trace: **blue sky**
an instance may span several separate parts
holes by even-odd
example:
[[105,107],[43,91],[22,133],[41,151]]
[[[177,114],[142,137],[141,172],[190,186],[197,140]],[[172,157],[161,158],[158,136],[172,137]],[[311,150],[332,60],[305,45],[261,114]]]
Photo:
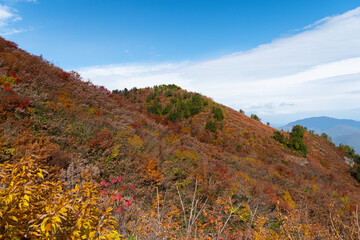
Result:
[[265,121],[282,123],[310,116],[328,115],[334,117],[360,119],[360,67],[356,70],[360,60],[360,17],[360,0],[250,0],[246,1],[224,0],[213,1],[191,0],[71,0],[0,0],[0,32],[5,38],[16,42],[22,48],[36,55],[42,55],[53,63],[68,70],[74,69],[80,72],[84,78],[105,86],[110,89],[168,83],[175,83],[189,90],[200,92],[219,102],[236,109],[243,108],[247,114],[256,113]]

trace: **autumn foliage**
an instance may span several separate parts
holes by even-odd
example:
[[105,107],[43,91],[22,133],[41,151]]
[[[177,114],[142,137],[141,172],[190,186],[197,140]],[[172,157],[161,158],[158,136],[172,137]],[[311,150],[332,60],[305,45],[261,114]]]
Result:
[[357,239],[358,207],[360,203],[359,184],[356,180],[359,165],[355,164],[352,168],[344,161],[345,157],[357,157],[345,148],[339,148],[327,140],[297,127],[292,133],[278,131],[260,122],[197,93],[189,92],[173,84],[137,89],[138,88],[110,91],[105,88],[82,80],[80,75],[75,72],[66,72],[40,57],[32,55],[22,50],[15,44],[0,38],[0,234],[2,238],[23,239],[109,238],[153,239]]
[[89,181],[88,176],[83,176],[83,180],[79,182],[71,189],[67,189],[63,182],[54,180],[47,180],[46,173],[32,158],[25,158],[14,164],[6,162],[0,165],[0,181],[1,185],[0,194],[0,237],[6,239],[33,239],[37,238],[42,239],[98,239],[121,238],[117,231],[117,223],[111,215],[112,208],[106,208],[99,196],[99,189]]

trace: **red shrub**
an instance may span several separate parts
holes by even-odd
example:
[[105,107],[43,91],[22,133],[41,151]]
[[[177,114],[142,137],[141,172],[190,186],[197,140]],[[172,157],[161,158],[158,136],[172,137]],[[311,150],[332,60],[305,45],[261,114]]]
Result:
[[103,150],[107,149],[111,147],[113,143],[113,140],[111,134],[108,130],[102,129],[96,132],[93,137],[87,144],[95,150]]

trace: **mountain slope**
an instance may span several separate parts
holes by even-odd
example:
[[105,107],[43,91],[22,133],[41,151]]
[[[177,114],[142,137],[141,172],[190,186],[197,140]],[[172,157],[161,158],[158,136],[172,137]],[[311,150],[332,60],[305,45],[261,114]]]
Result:
[[[123,195],[125,190],[135,195],[131,198],[120,199],[116,206],[119,212],[114,212],[122,226],[118,230],[128,236],[135,235],[147,239],[155,239],[155,233],[163,234],[160,238],[178,238],[195,232],[183,228],[188,223],[182,219],[182,203],[186,205],[184,209],[190,211],[193,189],[204,207],[199,213],[199,219],[195,219],[199,234],[213,238],[226,233],[230,238],[237,239],[248,236],[275,234],[279,236],[292,224],[299,226],[298,231],[290,234],[309,234],[313,237],[331,236],[333,232],[329,220],[329,204],[344,212],[338,224],[351,222],[350,216],[360,200],[359,185],[349,173],[349,167],[345,162],[345,153],[330,142],[316,135],[305,132],[305,143],[309,150],[306,158],[274,140],[274,129],[199,94],[188,92],[174,85],[164,85],[151,88],[124,90],[111,92],[104,88],[83,81],[76,72],[65,72],[40,57],[31,55],[20,49],[13,43],[0,38],[0,115],[1,163],[8,160],[16,162],[21,158],[31,156],[48,168],[48,179],[62,179],[70,189],[83,179],[79,176],[87,170],[91,175],[92,180],[104,189],[105,181],[120,179],[125,188],[115,190]],[[159,211],[160,202],[171,223],[165,226],[166,220],[161,224],[152,212]],[[254,225],[255,215],[268,220]],[[227,227],[219,234],[219,222]],[[130,201],[134,202],[131,209],[125,211]],[[103,198],[113,198],[105,192]],[[144,228],[148,226],[150,230],[134,230]],[[227,221],[230,210],[232,219]],[[286,215],[289,220],[280,220]],[[307,216],[306,220],[297,217]],[[311,229],[306,233],[303,229]]]

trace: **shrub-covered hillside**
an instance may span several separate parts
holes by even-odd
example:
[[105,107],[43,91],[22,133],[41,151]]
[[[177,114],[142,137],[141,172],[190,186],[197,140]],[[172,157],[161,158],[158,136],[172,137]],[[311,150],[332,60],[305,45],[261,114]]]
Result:
[[[357,211],[360,200],[359,185],[345,160],[351,157],[341,148],[336,147],[330,142],[301,128],[291,133],[274,133],[274,129],[197,93],[189,92],[174,85],[163,85],[150,88],[111,91],[83,80],[76,72],[66,72],[43,59],[21,50],[13,43],[0,38],[0,236],[4,238],[39,238],[59,239],[75,237],[96,238],[169,239],[290,239],[358,238]],[[64,189],[64,193],[48,188],[53,185]],[[43,201],[47,196],[53,196],[54,201]],[[29,204],[38,204],[39,208],[30,208]],[[44,194],[37,198],[37,190]],[[278,141],[281,134],[285,142]]]

